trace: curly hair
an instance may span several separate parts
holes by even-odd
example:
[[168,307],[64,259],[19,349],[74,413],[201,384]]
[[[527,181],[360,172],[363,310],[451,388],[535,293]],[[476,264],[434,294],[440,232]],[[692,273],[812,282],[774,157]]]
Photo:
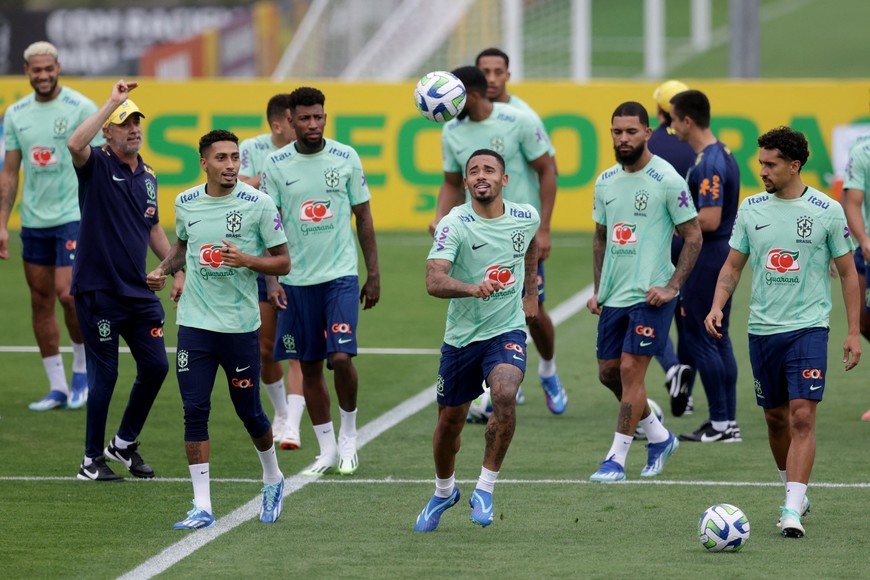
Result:
[[806,138],[802,133],[785,126],[780,126],[769,131],[759,137],[757,143],[760,148],[772,150],[777,150],[780,157],[788,161],[800,161],[800,168],[806,165],[809,155],[808,143]]
[[201,157],[205,158],[205,153],[214,143],[224,141],[230,141],[238,145],[238,137],[233,133],[229,131],[220,129],[221,130],[213,130],[202,136],[199,142],[199,152]]
[[296,106],[306,106],[325,105],[325,95],[318,89],[310,87],[299,87],[290,93],[289,104],[291,110],[295,110]]

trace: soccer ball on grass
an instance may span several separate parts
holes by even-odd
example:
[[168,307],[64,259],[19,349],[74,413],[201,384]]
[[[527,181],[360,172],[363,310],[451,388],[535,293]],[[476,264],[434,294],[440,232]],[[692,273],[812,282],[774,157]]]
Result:
[[740,551],[749,539],[750,531],[750,525],[747,518],[742,510],[730,504],[721,503],[709,507],[702,515],[698,524],[698,532],[699,538],[704,548],[711,552],[730,551]]
[[484,391],[479,397],[472,401],[467,417],[467,422],[472,423],[486,423],[493,412],[492,402],[489,387],[484,383],[483,387]]
[[447,122],[457,116],[464,108],[466,101],[466,91],[462,82],[452,73],[444,71],[435,71],[426,74],[417,83],[414,94],[415,104],[417,109],[423,117],[434,122]]

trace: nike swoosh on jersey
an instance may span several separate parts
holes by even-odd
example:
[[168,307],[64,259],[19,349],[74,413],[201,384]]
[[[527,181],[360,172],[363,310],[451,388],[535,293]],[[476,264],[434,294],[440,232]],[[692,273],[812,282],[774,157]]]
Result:
[[615,201],[615,197],[614,199],[612,199],[605,201],[605,205],[608,205],[614,201]]
[[297,180],[289,181],[285,181],[285,186],[290,186],[294,184],[299,181],[301,180],[299,179],[295,179]]
[[117,177],[113,174],[112,176],[113,180],[121,182],[125,182],[126,180],[127,179]]
[[196,224],[203,220],[197,220],[195,221],[188,221],[187,227],[191,227]]
[[236,367],[236,372],[242,372],[250,368],[250,364],[249,366],[241,367],[243,368]]
[[478,244],[480,245],[474,244],[472,246],[472,250],[476,250],[488,245],[488,243],[484,243],[482,244]]
[[755,230],[759,230],[767,227],[771,225],[772,224],[768,224],[760,225],[756,224],[755,226]]

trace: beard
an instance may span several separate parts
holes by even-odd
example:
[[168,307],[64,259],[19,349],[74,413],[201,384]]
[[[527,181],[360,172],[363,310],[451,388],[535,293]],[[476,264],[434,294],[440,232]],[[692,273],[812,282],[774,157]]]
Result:
[[52,82],[48,91],[42,92],[37,88],[37,84],[31,81],[31,85],[36,95],[42,98],[48,98],[52,96],[57,88],[58,82],[56,77]]
[[616,147],[614,147],[615,157],[620,164],[629,166],[635,164],[642,156],[645,149],[645,142],[637,147],[626,152],[622,152]]

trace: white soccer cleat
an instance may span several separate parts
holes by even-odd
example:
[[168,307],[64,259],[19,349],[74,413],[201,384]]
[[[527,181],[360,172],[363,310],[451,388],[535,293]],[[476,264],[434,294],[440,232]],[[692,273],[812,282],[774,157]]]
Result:
[[340,436],[338,445],[339,453],[338,472],[343,475],[353,475],[356,471],[358,467],[358,458],[356,450],[356,437],[344,437]]
[[302,472],[302,475],[318,477],[330,473],[335,468],[337,461],[337,457],[335,453],[325,457],[323,455],[317,456],[315,463],[314,463]]
[[271,425],[273,436],[273,441],[277,443],[281,441],[284,434],[287,428],[288,418],[286,415],[280,415],[276,414],[273,420]]

